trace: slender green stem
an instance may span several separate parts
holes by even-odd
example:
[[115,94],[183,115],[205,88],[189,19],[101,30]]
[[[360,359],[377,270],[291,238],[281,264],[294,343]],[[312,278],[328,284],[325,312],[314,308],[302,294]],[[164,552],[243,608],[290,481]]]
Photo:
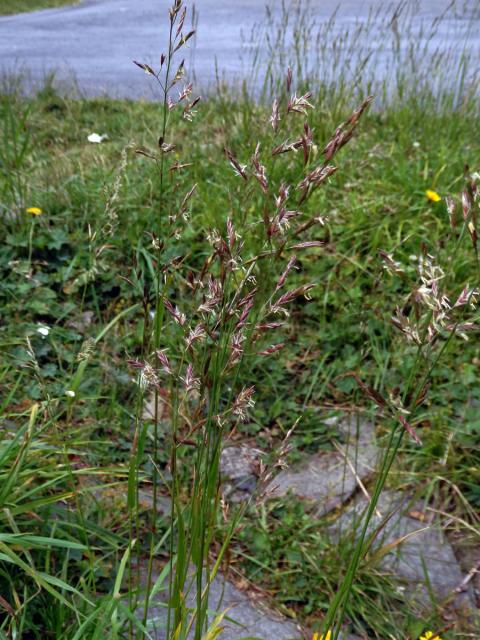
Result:
[[[146,587],[146,594],[143,621],[144,627],[148,621],[149,599],[152,582],[153,566],[158,505],[158,474],[157,470],[158,458],[159,414],[159,402],[160,398],[158,388],[154,389],[154,419],[153,450],[152,455],[154,463],[152,475],[153,491],[151,517],[151,530],[150,547]],[[162,264],[158,258],[156,263],[155,292],[154,347],[155,351],[160,347],[164,316],[164,307],[161,294],[162,284]],[[163,114],[161,133],[161,140],[165,139],[168,121],[168,95],[170,75],[173,56],[173,33],[174,21],[171,16],[168,44],[168,51],[164,84],[160,83],[163,89]],[[170,551],[169,601],[171,596],[173,568],[173,546],[175,514],[175,497],[176,451],[175,434],[172,428],[172,492],[171,501],[172,509],[170,527]],[[161,148],[161,154],[159,172],[159,213],[157,229],[157,240],[161,237],[163,231],[165,199],[164,181],[165,177],[165,154]],[[171,608],[169,603],[167,623],[167,639],[170,634]],[[159,363],[158,355],[155,355],[157,367]]]

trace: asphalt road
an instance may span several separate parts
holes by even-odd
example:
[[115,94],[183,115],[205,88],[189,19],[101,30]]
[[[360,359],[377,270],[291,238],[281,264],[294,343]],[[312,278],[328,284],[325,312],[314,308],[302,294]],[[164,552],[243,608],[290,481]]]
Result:
[[[171,3],[166,0],[85,0],[76,6],[0,18],[0,74],[24,73],[29,87],[41,86],[46,75],[55,70],[57,82],[75,82],[82,94],[89,95],[107,94],[120,97],[152,97],[152,84],[132,63],[133,58],[155,64],[166,38],[167,10]],[[217,70],[231,81],[249,74],[248,53],[259,42],[252,42],[250,33],[253,25],[265,17],[264,1],[260,0],[196,0],[199,19],[196,45],[186,54],[194,57],[194,65],[197,82],[202,85],[213,84]],[[328,18],[340,2],[340,9],[337,18],[337,30],[350,25],[356,20],[365,20],[370,7],[386,6],[384,0],[310,0],[316,20],[320,21]],[[480,7],[480,0],[462,0],[460,9],[451,13],[435,39],[434,45],[441,48],[450,46],[453,40],[461,44],[466,29],[471,29],[473,12]],[[419,16],[430,22],[449,4],[450,0],[419,0]],[[477,13],[474,46],[480,57],[480,21]],[[281,0],[276,0],[273,4],[278,9]],[[377,38],[381,42],[382,34]]]

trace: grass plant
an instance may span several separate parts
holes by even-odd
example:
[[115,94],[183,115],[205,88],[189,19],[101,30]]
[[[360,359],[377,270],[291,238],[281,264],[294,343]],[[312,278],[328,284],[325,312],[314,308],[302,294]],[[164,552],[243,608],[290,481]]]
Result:
[[[208,611],[208,588],[220,568],[247,578],[273,596],[282,611],[310,628],[336,637],[342,623],[363,637],[417,639],[428,627],[452,640],[476,632],[472,620],[446,621],[441,604],[432,612],[407,609],[396,576],[383,573],[368,555],[370,518],[384,486],[412,489],[435,509],[450,514],[447,534],[473,546],[478,542],[478,360],[476,294],[479,280],[476,230],[478,210],[479,109],[472,76],[453,88],[447,82],[412,93],[408,77],[398,77],[394,94],[378,89],[380,100],[364,101],[371,82],[352,88],[349,72],[323,84],[302,65],[310,60],[297,30],[308,14],[296,13],[294,71],[288,68],[286,38],[291,22],[268,26],[272,43],[263,96],[258,100],[221,90],[198,103],[186,76],[181,54],[190,38],[182,1],[170,7],[170,39],[158,69],[136,62],[159,87],[159,103],[70,99],[49,86],[29,99],[16,92],[1,95],[0,203],[2,214],[0,326],[0,478],[0,634],[5,638],[155,638],[151,617],[163,601],[167,637],[217,637],[226,621]],[[327,534],[329,519],[315,518],[292,500],[226,506],[219,477],[219,457],[226,442],[250,441],[293,463],[311,452],[331,449],[339,436],[325,418],[344,410],[375,418],[387,447],[369,491],[372,498],[360,537],[332,544]],[[97,144],[87,138],[96,132],[109,135]]]

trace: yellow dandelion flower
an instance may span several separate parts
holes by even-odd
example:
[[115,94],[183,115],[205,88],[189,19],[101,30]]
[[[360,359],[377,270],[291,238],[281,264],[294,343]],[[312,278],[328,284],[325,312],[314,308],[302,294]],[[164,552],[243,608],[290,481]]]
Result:
[[438,193],[433,190],[428,189],[425,193],[427,199],[433,202],[437,202],[441,201],[441,197]]
[[332,640],[332,632],[330,629],[325,635],[323,634],[319,635],[318,633],[314,633],[313,636],[312,640]]
[[26,211],[28,214],[37,216],[42,214],[43,212],[41,208],[37,207],[30,207],[26,209]]
[[439,635],[434,634],[432,631],[429,630],[425,632],[424,635],[420,636],[419,640],[442,640]]

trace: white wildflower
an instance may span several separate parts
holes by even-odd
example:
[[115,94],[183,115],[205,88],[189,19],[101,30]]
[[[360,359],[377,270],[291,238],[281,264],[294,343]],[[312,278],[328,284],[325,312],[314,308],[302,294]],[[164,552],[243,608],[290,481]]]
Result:
[[100,143],[109,138],[107,134],[99,134],[94,132],[88,135],[87,140],[91,143]]

